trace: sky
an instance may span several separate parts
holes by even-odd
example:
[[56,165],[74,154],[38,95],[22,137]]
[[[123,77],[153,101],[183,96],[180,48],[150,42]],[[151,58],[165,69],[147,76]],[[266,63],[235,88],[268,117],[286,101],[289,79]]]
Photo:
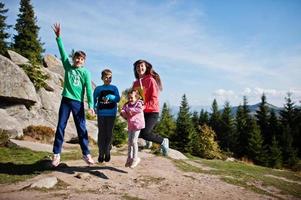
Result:
[[[106,68],[112,69],[113,73],[112,83],[118,87],[120,92],[131,86],[134,80],[133,63],[139,59],[144,59],[152,63],[155,71],[159,73],[163,83],[163,90],[160,95],[160,103],[166,103],[170,106],[179,106],[185,93],[190,107],[197,106],[210,107],[215,98],[220,108],[224,106],[225,102],[229,101],[231,106],[236,106],[243,103],[243,96],[247,96],[248,104],[252,105],[260,102],[262,94],[266,95],[268,103],[282,107],[288,92],[292,94],[291,99],[300,106],[301,93],[301,0],[146,0],[40,0],[31,0],[37,20],[37,24],[40,28],[39,37],[44,44],[45,54],[59,55],[54,33],[51,27],[56,22],[61,23],[61,34],[66,50],[83,50],[87,53],[86,66],[92,74],[92,80],[98,85],[102,84],[101,77],[101,71]],[[19,0],[2,0],[8,10],[6,23],[14,26],[19,12]],[[12,28],[9,33],[16,34]]]

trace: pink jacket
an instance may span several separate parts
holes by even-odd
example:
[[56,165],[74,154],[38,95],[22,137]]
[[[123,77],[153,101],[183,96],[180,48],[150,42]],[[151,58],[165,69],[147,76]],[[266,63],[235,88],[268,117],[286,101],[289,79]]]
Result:
[[134,82],[132,87],[142,93],[142,96],[144,101],[145,107],[144,112],[148,113],[153,112],[158,112],[160,111],[159,102],[159,88],[155,80],[152,76],[153,75],[146,75],[146,76],[139,80],[139,79]]
[[129,102],[123,105],[121,112],[121,116],[127,119],[128,125],[128,130],[131,131],[135,131],[143,129],[145,127],[145,123],[143,111],[144,108],[143,103],[141,100],[137,100],[134,104],[130,104]]

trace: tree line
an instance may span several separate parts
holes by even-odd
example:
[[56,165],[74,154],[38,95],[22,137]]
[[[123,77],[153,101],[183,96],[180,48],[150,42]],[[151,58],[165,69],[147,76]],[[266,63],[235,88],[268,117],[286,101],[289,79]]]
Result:
[[190,112],[188,103],[185,93],[181,102],[179,111],[176,118],[172,116],[170,108],[164,103],[160,117],[160,121],[156,127],[156,131],[165,137],[170,138],[170,143],[171,147],[185,153],[204,158],[214,159],[215,158],[221,159],[229,156],[244,160],[247,160],[259,165],[277,168],[287,167],[292,168],[297,167],[301,154],[301,107],[297,105],[292,101],[291,94],[286,95],[284,107],[277,116],[275,110],[269,107],[266,98],[265,94],[262,95],[258,110],[252,115],[249,108],[247,97],[243,97],[243,104],[238,106],[236,115],[231,115],[231,107],[229,102],[225,102],[222,110],[220,110],[216,101],[214,98],[211,108],[212,113],[202,110],[199,112]]

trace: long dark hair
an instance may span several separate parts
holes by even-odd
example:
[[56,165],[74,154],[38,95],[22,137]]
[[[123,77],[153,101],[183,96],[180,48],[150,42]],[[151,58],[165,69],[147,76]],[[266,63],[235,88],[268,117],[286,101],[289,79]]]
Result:
[[133,64],[134,68],[134,72],[136,80],[137,79],[139,79],[139,76],[136,69],[138,65],[143,64],[141,63],[145,63],[146,67],[146,71],[145,74],[147,75],[151,74],[152,76],[155,80],[158,86],[161,91],[163,90],[162,84],[159,74],[156,72],[155,71],[152,66],[148,61],[140,59],[141,60],[138,60]]

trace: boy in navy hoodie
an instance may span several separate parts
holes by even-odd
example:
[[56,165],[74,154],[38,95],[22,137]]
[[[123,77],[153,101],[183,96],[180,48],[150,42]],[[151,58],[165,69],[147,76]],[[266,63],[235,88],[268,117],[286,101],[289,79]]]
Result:
[[114,124],[117,112],[117,104],[120,100],[119,92],[117,86],[111,85],[112,77],[112,71],[108,69],[104,69],[102,72],[101,80],[102,79],[104,84],[96,87],[93,94],[95,104],[94,108],[97,114],[98,126],[98,143],[99,153],[98,162],[102,163],[103,161],[108,162],[110,161],[110,150],[112,141]]

